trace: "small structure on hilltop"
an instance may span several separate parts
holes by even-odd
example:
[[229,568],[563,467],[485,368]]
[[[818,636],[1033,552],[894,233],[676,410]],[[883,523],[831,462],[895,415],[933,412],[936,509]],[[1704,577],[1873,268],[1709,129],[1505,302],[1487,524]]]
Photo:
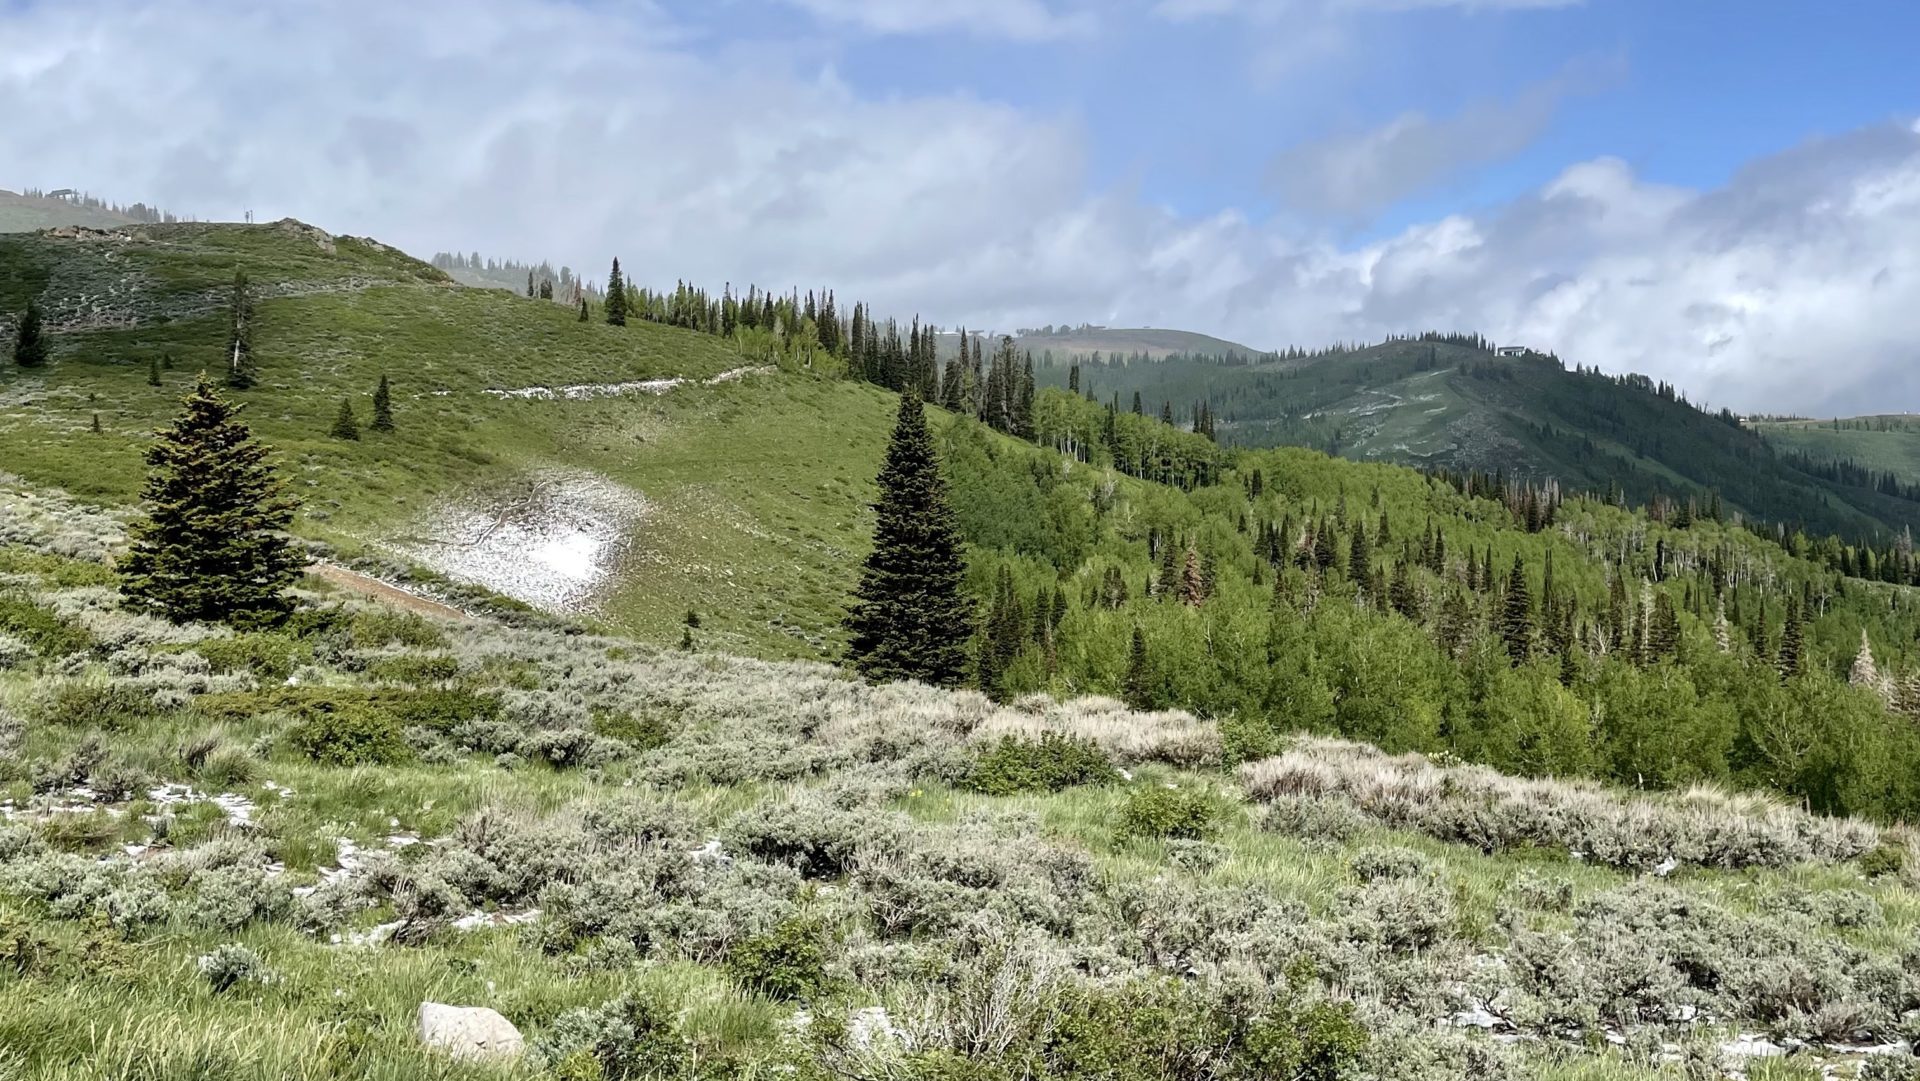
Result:
[[1514,345],[1496,347],[1495,354],[1500,357],[1520,357],[1532,354],[1536,351],[1530,347]]

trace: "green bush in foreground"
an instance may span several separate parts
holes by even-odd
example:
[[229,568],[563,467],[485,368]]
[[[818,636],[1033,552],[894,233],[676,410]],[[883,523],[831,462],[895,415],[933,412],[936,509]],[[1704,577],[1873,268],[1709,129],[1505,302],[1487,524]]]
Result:
[[1193,790],[1159,787],[1142,787],[1130,793],[1116,825],[1116,837],[1191,840],[1204,840],[1215,831],[1216,807],[1205,793]]
[[315,761],[326,765],[345,766],[372,764],[396,764],[410,759],[413,752],[402,736],[402,727],[390,716],[355,704],[335,711],[318,711],[289,730],[287,737],[290,743]]
[[1121,777],[1102,750],[1092,741],[1048,732],[1035,739],[1008,735],[976,759],[960,786],[989,795],[1002,796],[1034,792],[1056,792],[1079,785],[1110,785]]
[[810,919],[795,916],[782,922],[767,933],[744,939],[734,945],[726,960],[727,972],[746,989],[776,999],[789,1000],[810,998],[825,986],[827,977],[823,929]]

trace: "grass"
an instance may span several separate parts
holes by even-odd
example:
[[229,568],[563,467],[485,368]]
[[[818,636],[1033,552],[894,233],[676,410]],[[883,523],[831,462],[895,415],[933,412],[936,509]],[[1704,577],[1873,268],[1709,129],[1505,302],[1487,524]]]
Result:
[[1920,420],[1908,415],[1850,418],[1846,423],[1857,426],[1836,429],[1827,421],[1777,421],[1749,422],[1749,426],[1782,451],[1802,453],[1815,460],[1852,462],[1878,473],[1890,473],[1909,484],[1920,480]]
[[[865,542],[867,504],[893,407],[892,396],[866,386],[771,371],[708,387],[700,381],[747,364],[727,341],[643,322],[616,329],[546,302],[441,284],[436,269],[339,237],[327,253],[311,235],[290,228],[181,225],[148,229],[156,240],[117,247],[118,264],[86,244],[36,236],[0,237],[0,310],[22,302],[28,290],[83,298],[105,290],[109,275],[132,275],[153,298],[138,325],[60,333],[45,371],[0,370],[0,458],[24,478],[109,505],[136,501],[147,434],[166,422],[197,372],[219,372],[226,331],[223,292],[236,264],[257,281],[308,294],[258,300],[254,344],[263,384],[238,394],[257,433],[276,449],[306,508],[296,528],[351,555],[390,553],[431,531],[447,506],[483,507],[558,470],[588,472],[639,494],[651,509],[630,534],[614,582],[595,597],[589,616],[653,641],[676,641],[687,610],[700,611],[702,645],[769,656],[830,657],[839,651],[837,624]],[[327,436],[341,399],[351,399],[365,428],[373,389],[383,373],[392,379],[398,430],[347,443]],[[686,379],[668,394],[560,401],[501,398],[490,390]],[[150,364],[170,357],[157,388],[147,384]]]

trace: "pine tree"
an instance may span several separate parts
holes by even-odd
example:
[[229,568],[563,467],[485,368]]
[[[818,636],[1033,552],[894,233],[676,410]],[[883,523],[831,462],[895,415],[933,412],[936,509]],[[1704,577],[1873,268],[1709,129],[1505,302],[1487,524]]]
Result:
[[233,389],[249,389],[258,383],[258,373],[251,342],[252,305],[249,281],[243,271],[236,271],[231,294],[229,316],[229,334],[226,352],[226,384]]
[[589,322],[591,318],[589,302],[584,295],[580,297],[577,321],[583,323]]
[[42,314],[36,300],[30,299],[26,308],[17,321],[13,349],[13,360],[19,367],[41,367],[47,362],[48,354]]
[[306,555],[285,533],[296,507],[267,460],[268,449],[257,441],[203,374],[184,403],[185,411],[145,455],[151,470],[143,493],[149,517],[134,527],[132,548],[121,562],[122,590],[136,606],[177,621],[222,620],[242,625],[274,623],[292,609],[284,589],[299,577]]
[[1804,633],[1801,609],[1797,599],[1789,597],[1786,607],[1785,620],[1779,652],[1776,661],[1776,666],[1782,680],[1787,680],[1798,674],[1803,663]]
[[147,382],[149,386],[158,387],[162,385],[160,361],[158,357],[150,358],[148,371]]
[[1142,629],[1137,624],[1133,629],[1129,652],[1129,659],[1124,681],[1122,695],[1127,705],[1136,710],[1150,710],[1158,708],[1158,703],[1151,663]]
[[94,434],[101,434],[103,431],[98,411],[92,413],[90,425],[90,431]]
[[1005,679],[1007,670],[1020,651],[1025,631],[1026,617],[1009,568],[1002,566],[997,577],[995,591],[981,642],[977,666],[978,683],[981,690],[996,701],[1005,701],[1008,695]]
[[371,425],[372,429],[379,432],[391,432],[396,429],[392,413],[389,379],[383,373],[373,396],[373,417]]
[[1350,540],[1349,560],[1348,569],[1350,579],[1363,589],[1367,587],[1371,577],[1368,540],[1364,524],[1357,524]]
[[615,326],[625,326],[627,318],[627,304],[626,287],[617,256],[613,260],[606,291],[605,312],[605,320],[607,324]]
[[330,437],[337,439],[356,441],[360,439],[360,429],[349,399],[343,399],[335,420],[329,432]]
[[880,490],[873,549],[866,560],[847,625],[851,635],[849,654],[854,667],[873,681],[915,679],[939,686],[958,686],[967,675],[967,644],[972,636],[970,603],[962,592],[964,570],[958,533],[920,399],[904,395],[877,484]]
[[1507,583],[1502,605],[1500,630],[1502,639],[1510,657],[1517,665],[1529,659],[1532,649],[1533,615],[1523,564],[1520,557],[1516,555]]
[[1190,546],[1185,553],[1179,586],[1179,595],[1181,602],[1191,607],[1198,607],[1206,601],[1207,590],[1197,553]]

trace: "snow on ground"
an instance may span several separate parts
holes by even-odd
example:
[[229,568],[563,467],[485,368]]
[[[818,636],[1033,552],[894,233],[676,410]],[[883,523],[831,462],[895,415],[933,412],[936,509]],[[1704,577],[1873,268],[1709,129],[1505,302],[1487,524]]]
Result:
[[[534,386],[507,390],[488,390],[488,394],[507,399],[546,400],[584,400],[640,394],[662,395],[691,381],[683,378],[672,378],[614,383],[568,385],[556,387]],[[739,380],[747,375],[772,370],[764,366],[752,366],[732,369],[701,381],[702,385],[713,386]]]
[[633,527],[645,516],[650,506],[639,493],[585,471],[553,471],[534,476],[531,489],[484,507],[464,503],[437,509],[428,519],[429,535],[399,546],[399,552],[451,578],[466,581],[548,610],[575,611],[587,608],[613,573]]

